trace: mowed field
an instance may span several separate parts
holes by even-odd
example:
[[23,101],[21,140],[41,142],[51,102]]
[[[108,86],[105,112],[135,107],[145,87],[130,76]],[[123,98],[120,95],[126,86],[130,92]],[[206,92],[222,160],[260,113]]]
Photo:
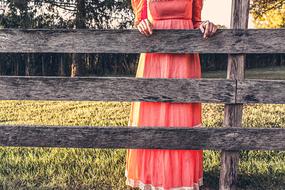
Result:
[[[76,149],[54,148],[32,148],[0,147],[0,189],[126,189],[124,173],[125,161],[125,150],[102,149]],[[51,101],[0,101],[0,119],[1,125],[5,125],[9,124],[18,125],[24,124],[29,125],[58,125],[81,126],[127,126],[130,108],[130,102],[105,102]],[[239,189],[285,189],[285,151],[242,151],[241,155],[239,171]],[[285,105],[256,105],[244,105],[243,127],[248,127],[285,128]],[[204,151],[204,180],[205,186],[214,189],[218,189],[218,182],[220,162],[219,151]],[[223,119],[223,104],[203,104],[203,123],[205,127],[221,127]],[[285,80],[285,67],[278,68],[268,68],[251,70],[245,74],[248,78],[282,79]],[[205,73],[204,77],[224,77],[225,72],[214,72],[212,73]]]

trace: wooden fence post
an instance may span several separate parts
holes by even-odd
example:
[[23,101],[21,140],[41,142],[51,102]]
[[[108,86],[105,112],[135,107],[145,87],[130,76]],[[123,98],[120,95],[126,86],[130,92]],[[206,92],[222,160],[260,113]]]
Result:
[[[239,158],[239,151],[222,151],[221,156],[220,186],[219,189],[222,190],[235,190],[237,182],[237,174]],[[231,27],[233,29],[247,29],[248,27],[249,4],[249,0],[232,0]],[[228,60],[227,79],[242,80],[244,79],[245,58],[245,54],[230,54]],[[226,104],[224,111],[224,127],[241,127],[242,119],[242,112],[243,108],[242,104]]]

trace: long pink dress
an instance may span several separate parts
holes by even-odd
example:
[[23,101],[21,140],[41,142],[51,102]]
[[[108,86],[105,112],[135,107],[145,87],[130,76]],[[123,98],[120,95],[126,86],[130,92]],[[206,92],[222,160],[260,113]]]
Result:
[[[174,150],[128,149],[126,157],[126,184],[133,187],[139,187],[140,189],[179,190],[188,190],[199,189],[203,182],[203,154],[202,150]],[[129,126],[140,127],[154,127],[158,126],[171,127],[201,127],[201,103],[195,103],[142,102],[141,102],[132,102],[129,122]],[[201,78],[201,71],[199,54],[176,54],[154,53],[141,53],[136,77],[151,78]],[[154,29],[189,29],[198,28],[200,23],[201,18],[202,0],[150,0],[147,2],[147,9],[148,17],[152,19]],[[141,14],[147,14],[142,10]],[[146,2],[143,6],[146,7]]]

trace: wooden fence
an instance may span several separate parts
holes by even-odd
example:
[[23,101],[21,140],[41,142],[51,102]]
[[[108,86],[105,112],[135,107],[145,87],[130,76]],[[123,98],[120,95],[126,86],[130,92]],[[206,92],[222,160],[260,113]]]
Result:
[[167,128],[159,127],[155,128],[117,127],[85,127],[51,126],[0,126],[0,144],[4,146],[53,147],[104,148],[200,149],[222,150],[220,182],[220,189],[236,189],[239,150],[285,150],[285,129],[269,128],[248,129],[241,126],[242,112],[242,105],[250,103],[264,103],[285,104],[285,81],[279,80],[244,80],[244,66],[245,54],[258,53],[285,53],[285,29],[271,30],[247,30],[249,0],[234,0],[232,10],[232,29],[224,30],[219,30],[215,36],[207,40],[203,39],[199,30],[167,30],[155,31],[151,37],[142,36],[135,30],[29,30],[4,29],[0,30],[0,52],[11,53],[42,53],[52,52],[61,53],[65,52],[74,53],[131,53],[154,52],[181,53],[229,53],[228,79],[154,79],[123,77],[73,77],[14,77],[4,76],[0,77],[0,100],[81,100],[104,101],[140,101],[163,102],[191,102],[224,103],[225,107],[224,128]]

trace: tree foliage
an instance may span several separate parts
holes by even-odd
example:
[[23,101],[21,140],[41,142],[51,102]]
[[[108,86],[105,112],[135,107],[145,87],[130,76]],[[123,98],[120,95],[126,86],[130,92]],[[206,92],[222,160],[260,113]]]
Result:
[[[74,28],[76,24],[76,15],[79,13],[77,5],[78,0],[2,0],[1,4],[2,10],[0,14],[1,18],[1,25],[4,27],[10,27],[14,28],[27,26],[31,28]],[[85,3],[86,18],[85,18],[87,27],[100,29],[107,28],[123,28],[131,26],[133,16],[130,10],[130,2],[125,0],[86,0]],[[22,23],[24,19],[26,23]]]
[[284,27],[285,25],[285,0],[252,0],[251,3],[251,13],[253,17],[255,26],[258,28],[277,28]]

